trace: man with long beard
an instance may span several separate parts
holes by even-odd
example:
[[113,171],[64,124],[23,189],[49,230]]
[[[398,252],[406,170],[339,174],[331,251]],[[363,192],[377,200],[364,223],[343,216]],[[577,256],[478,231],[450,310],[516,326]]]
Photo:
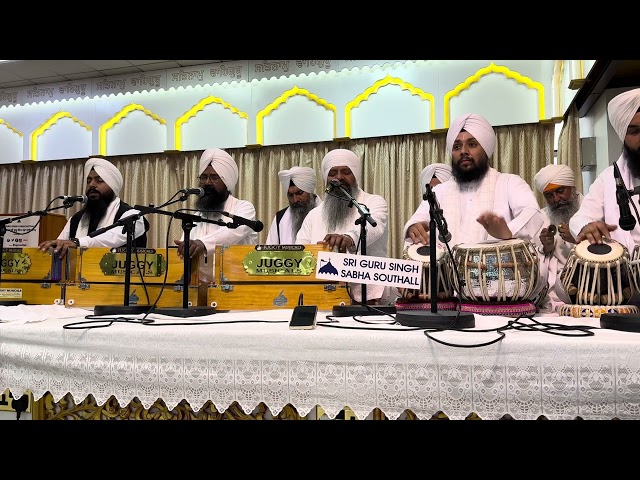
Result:
[[[361,251],[361,224],[355,222],[361,218],[359,210],[353,207],[349,198],[338,188],[333,188],[332,192],[324,197],[322,204],[312,210],[305,218],[295,240],[295,244],[325,244],[331,249],[341,253],[347,252],[356,254]],[[335,149],[327,153],[321,163],[324,181],[327,186],[333,181],[339,182],[341,187],[362,206],[366,206],[372,219],[376,222],[375,228],[366,221],[366,255],[387,257],[388,231],[387,227],[388,207],[386,200],[382,196],[368,193],[359,188],[362,172],[362,160],[352,151],[345,149]],[[366,285],[366,303],[371,304],[385,303],[391,290],[383,285]],[[363,303],[361,284],[350,283],[352,298],[358,303]]]
[[[570,231],[578,243],[586,239],[592,244],[599,243],[612,239],[626,247],[632,256],[636,245],[640,244],[640,223],[637,218],[634,228],[630,232],[619,227],[620,212],[616,197],[616,185],[614,173],[614,166],[610,165],[594,180],[579,209],[569,222]],[[617,95],[608,104],[608,118],[618,136],[623,143],[622,152],[616,162],[626,188],[631,189],[640,186],[640,87]],[[635,209],[630,205],[631,214],[635,217]],[[637,198],[632,197],[632,203],[638,204]]]
[[304,219],[312,209],[320,205],[322,201],[315,193],[317,179],[314,169],[307,167],[295,166],[290,169],[278,171],[278,176],[284,192],[287,196],[289,206],[278,211],[274,217],[265,243],[269,245],[282,245],[293,244]]
[[[125,246],[127,242],[127,236],[122,227],[115,227],[93,237],[88,235],[99,229],[112,225],[122,218],[141,213],[127,204],[118,196],[123,184],[123,178],[121,172],[111,163],[105,159],[92,157],[87,160],[84,167],[84,173],[86,180],[86,195],[88,199],[85,207],[70,218],[56,240],[44,241],[39,245],[39,249],[46,250],[52,245],[62,258],[70,248],[87,247],[103,247],[116,248]],[[140,217],[135,221],[133,247],[146,247],[147,241],[146,233],[149,228],[149,224],[145,217]]]
[[569,166],[552,164],[541,168],[534,178],[534,185],[543,195],[548,205],[541,210],[545,217],[543,226],[535,243],[538,249],[541,268],[548,273],[549,299],[552,303],[541,308],[545,309],[549,307],[553,310],[555,302],[570,303],[570,299],[564,290],[560,281],[560,273],[570,253],[576,242],[569,229],[568,224],[571,218],[578,210],[584,197],[575,187],[575,175]]
[[[434,187],[433,191],[443,212],[451,238],[449,244],[453,246],[463,243],[476,243],[488,240],[518,238],[532,241],[543,225],[543,217],[531,187],[518,175],[499,172],[489,165],[495,149],[496,139],[494,130],[485,118],[476,114],[464,114],[455,119],[448,131],[446,139],[447,154],[451,156],[452,178]],[[403,231],[403,238],[411,243],[429,244],[430,204],[424,199],[405,225]]]
[[[248,201],[239,199],[233,196],[238,179],[238,168],[236,162],[226,151],[216,148],[205,149],[199,161],[199,187],[203,188],[205,194],[197,200],[196,206],[199,211],[199,215],[206,219],[230,223],[231,219],[221,214],[222,211],[249,220],[255,220],[256,212],[254,205]],[[193,258],[202,255],[214,255],[216,245],[253,245],[257,244],[258,233],[248,226],[243,225],[233,228],[223,225],[205,222],[198,222],[190,232],[189,239],[189,257]],[[206,281],[213,279],[212,266],[213,262],[200,262],[201,278]],[[184,232],[181,238],[174,241],[178,248],[178,258],[184,258]]]

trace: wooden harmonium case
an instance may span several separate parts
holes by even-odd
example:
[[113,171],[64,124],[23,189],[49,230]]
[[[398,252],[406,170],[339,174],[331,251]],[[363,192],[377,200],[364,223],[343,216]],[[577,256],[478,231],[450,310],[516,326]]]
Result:
[[[127,255],[126,248],[91,248],[81,247],[76,260],[77,272],[66,286],[65,303],[66,307],[93,307],[97,305],[125,305],[125,287],[127,271]],[[178,307],[183,305],[184,277],[184,261],[177,256],[177,246],[159,249],[147,248],[132,248],[129,266],[129,288],[128,305],[152,305],[157,301],[157,307]],[[193,274],[189,276],[189,292],[188,296],[190,305],[198,305],[198,259],[192,259],[190,266]]]
[[2,253],[0,287],[0,300],[15,300],[24,301],[28,304],[60,304],[64,303],[65,283],[70,274],[70,257],[60,258],[58,254],[53,252],[53,248],[43,251],[38,248],[22,247],[24,248],[5,248]]
[[214,282],[209,285],[207,296],[208,305],[223,310],[238,310],[287,309],[295,307],[298,303],[301,296],[304,305],[317,305],[321,310],[331,310],[333,306],[350,303],[345,283],[316,278],[317,253],[324,250],[324,245],[314,244],[310,245],[220,245],[216,247],[214,262]]

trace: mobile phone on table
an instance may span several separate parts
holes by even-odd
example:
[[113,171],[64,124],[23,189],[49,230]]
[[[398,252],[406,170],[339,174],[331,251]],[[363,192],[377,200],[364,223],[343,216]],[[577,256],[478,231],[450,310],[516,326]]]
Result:
[[299,305],[294,307],[291,319],[289,325],[289,329],[316,329],[316,321],[318,309],[318,306]]

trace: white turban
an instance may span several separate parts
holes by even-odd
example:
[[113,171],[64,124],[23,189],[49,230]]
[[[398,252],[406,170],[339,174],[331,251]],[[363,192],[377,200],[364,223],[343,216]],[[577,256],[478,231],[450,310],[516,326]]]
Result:
[[293,181],[293,184],[301,190],[308,193],[314,193],[317,183],[315,169],[308,167],[295,166],[290,169],[278,172],[278,176],[285,194],[287,193],[290,186],[290,182]]
[[537,189],[543,194],[548,189],[554,189],[560,186],[566,186],[575,187],[575,176],[571,168],[566,165],[560,165],[553,164],[543,167],[534,177],[534,183]]
[[200,159],[200,164],[199,175],[201,175],[210,164],[216,172],[221,178],[230,192],[233,193],[238,180],[238,168],[236,163],[232,157],[225,151],[217,148],[211,148],[204,151]]
[[420,190],[424,189],[426,184],[428,184],[432,180],[434,176],[441,182],[445,182],[451,177],[452,173],[452,169],[450,165],[442,163],[433,163],[433,164],[426,166],[421,172],[419,176],[419,186]]
[[620,94],[613,98],[608,104],[608,115],[610,122],[622,142],[627,134],[627,129],[632,119],[637,112],[640,105],[640,87]]
[[123,178],[121,172],[110,162],[102,158],[92,157],[87,160],[84,167],[85,180],[92,168],[113,191],[116,196],[118,197],[123,185]]
[[329,171],[334,167],[343,166],[348,166],[354,175],[358,184],[361,185],[362,161],[355,153],[350,150],[344,149],[335,149],[328,152],[323,159],[321,165],[324,181],[326,183]]
[[496,138],[494,129],[485,118],[477,114],[463,114],[456,118],[453,122],[448,131],[446,139],[446,147],[448,155],[451,155],[453,145],[458,135],[463,129],[473,136],[480,144],[485,151],[489,159],[493,156],[495,149]]

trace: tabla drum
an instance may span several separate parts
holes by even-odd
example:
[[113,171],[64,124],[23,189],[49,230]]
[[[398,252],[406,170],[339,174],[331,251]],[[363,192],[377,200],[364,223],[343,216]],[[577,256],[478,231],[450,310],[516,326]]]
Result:
[[[422,302],[426,300],[431,300],[430,246],[420,243],[407,246],[403,252],[403,259],[418,261],[423,264],[420,289],[399,288],[399,292],[402,299],[410,301]],[[437,300],[447,300],[453,297],[454,291],[451,284],[450,275],[450,256],[446,249],[436,246],[436,257],[437,279],[436,288],[437,296]]]
[[530,241],[522,239],[508,239],[487,241],[474,244],[458,244],[452,248],[453,287],[463,301],[476,302],[530,302],[538,296],[546,283],[540,274],[540,268],[538,255],[534,246]]
[[640,245],[635,245],[634,249],[631,256],[631,260],[629,263],[629,269],[631,277],[632,283],[632,294],[640,293]]
[[573,303],[579,305],[622,305],[628,303],[633,292],[631,281],[630,260],[628,250],[621,244],[614,240],[599,244],[591,244],[588,240],[584,240],[574,246],[569,255],[560,275],[562,287]]

